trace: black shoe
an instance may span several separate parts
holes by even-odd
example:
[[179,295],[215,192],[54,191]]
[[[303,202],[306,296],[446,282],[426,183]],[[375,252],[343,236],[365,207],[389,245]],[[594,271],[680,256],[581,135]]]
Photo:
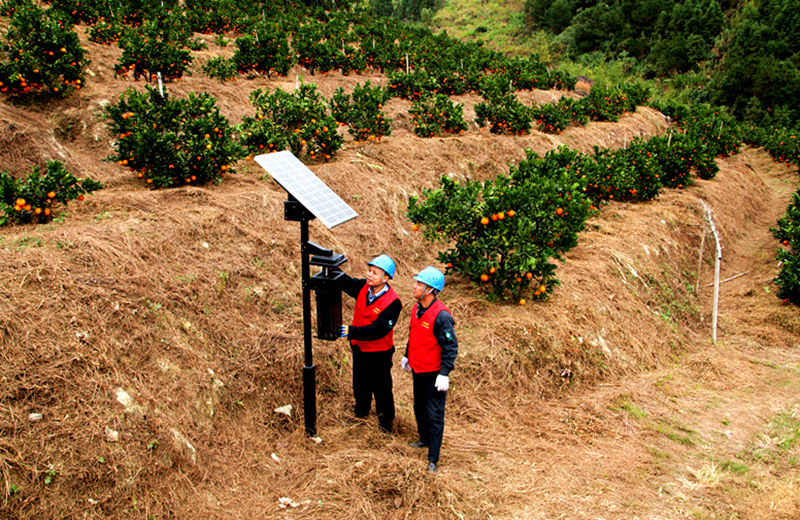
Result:
[[430,462],[427,467],[427,471],[430,472],[434,473],[437,472],[437,468],[436,463]]
[[430,445],[420,440],[409,444],[410,447],[419,448],[425,448],[429,446]]

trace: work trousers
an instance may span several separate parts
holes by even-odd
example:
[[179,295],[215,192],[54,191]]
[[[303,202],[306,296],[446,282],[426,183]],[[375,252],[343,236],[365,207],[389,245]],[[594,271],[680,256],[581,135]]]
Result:
[[428,462],[438,463],[444,428],[446,392],[438,391],[434,385],[439,372],[426,372],[424,373],[413,373],[413,387],[414,409],[420,441],[429,445]]
[[391,371],[393,354],[395,350],[394,346],[385,351],[373,352],[365,352],[356,346],[352,346],[353,360],[353,390],[355,401],[355,408],[354,413],[356,417],[363,418],[367,416],[371,409],[373,394],[375,399],[375,406],[380,427],[387,431],[391,431],[395,417],[395,409],[392,388],[392,378]]

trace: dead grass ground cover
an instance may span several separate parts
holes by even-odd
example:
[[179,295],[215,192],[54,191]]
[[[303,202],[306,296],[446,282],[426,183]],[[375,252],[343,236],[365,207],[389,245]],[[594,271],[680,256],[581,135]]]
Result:
[[[110,152],[110,140],[97,114],[101,105],[137,83],[114,79],[112,69],[118,50],[86,43],[93,66],[86,88],[64,102],[25,106],[0,105],[0,153],[11,171],[25,173],[34,162],[58,157],[76,174],[101,180],[107,186],[48,225],[0,229],[0,467],[5,489],[0,515],[11,518],[511,518],[736,518],[797,518],[797,446],[791,434],[798,408],[797,311],[774,297],[775,242],[768,233],[796,188],[795,174],[775,165],[758,149],[721,162],[719,177],[641,205],[610,204],[594,217],[558,272],[562,285],[548,302],[524,307],[486,302],[475,287],[455,277],[442,296],[455,316],[461,349],[450,395],[441,470],[434,478],[424,472],[423,455],[406,446],[415,436],[409,378],[397,368],[394,374],[399,420],[393,436],[378,433],[374,417],[354,425],[346,423],[351,407],[349,353],[342,342],[316,342],[319,445],[303,433],[299,226],[282,218],[284,191],[247,161],[218,187],[149,191],[115,165],[100,161]],[[563,144],[589,153],[594,145],[620,148],[633,137],[660,134],[667,126],[659,113],[645,107],[613,124],[592,124],[553,136],[497,137],[473,128],[460,137],[418,139],[412,134],[405,101],[386,103],[394,134],[380,143],[348,144],[336,161],[311,168],[360,214],[357,219],[331,230],[312,221],[311,240],[347,255],[349,272],[359,274],[368,258],[389,251],[399,263],[395,288],[409,311],[412,274],[435,261],[436,248],[413,233],[403,216],[408,197],[447,174],[458,178],[491,179],[531,148],[541,153]],[[294,87],[295,78],[272,81],[260,77],[223,84],[201,77],[199,62],[213,54],[232,51],[212,44],[197,60],[195,75],[168,87],[173,96],[208,90],[234,124],[251,111],[246,96],[256,87]],[[710,343],[712,247],[708,238],[698,280],[698,259],[704,223],[701,198],[710,204],[725,247],[723,277],[749,273],[723,285],[719,344]],[[380,76],[304,76],[329,97],[338,86],[386,80]],[[545,102],[562,92],[521,93],[526,102]],[[462,96],[467,117],[479,97]],[[295,406],[291,418],[273,411],[287,403]],[[408,333],[400,326],[396,344],[403,346]]]

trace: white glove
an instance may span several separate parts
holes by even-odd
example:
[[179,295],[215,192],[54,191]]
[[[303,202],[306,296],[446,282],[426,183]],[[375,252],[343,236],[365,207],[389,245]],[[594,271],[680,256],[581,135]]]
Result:
[[436,379],[435,384],[436,389],[443,392],[448,390],[449,386],[449,376],[439,374]]
[[405,355],[401,358],[400,365],[402,369],[402,370],[406,371],[410,370],[408,359]]

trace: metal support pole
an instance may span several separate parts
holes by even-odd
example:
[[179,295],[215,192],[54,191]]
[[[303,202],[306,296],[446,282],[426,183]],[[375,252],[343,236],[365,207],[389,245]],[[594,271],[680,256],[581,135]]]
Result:
[[316,436],[316,403],[315,380],[315,367],[313,363],[311,312],[311,290],[309,286],[310,273],[309,258],[307,247],[309,240],[309,223],[305,218],[301,223],[302,284],[304,338],[304,359],[303,376],[305,428],[307,435],[312,437]]

